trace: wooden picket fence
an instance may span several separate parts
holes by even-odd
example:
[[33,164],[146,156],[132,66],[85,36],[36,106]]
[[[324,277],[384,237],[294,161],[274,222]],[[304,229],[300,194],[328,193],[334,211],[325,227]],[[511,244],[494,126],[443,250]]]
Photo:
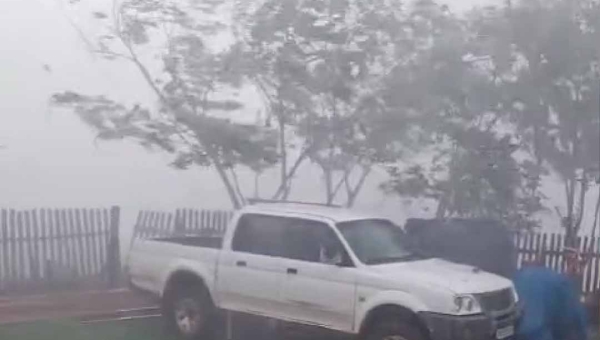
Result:
[[121,269],[119,243],[119,206],[106,209],[59,209],[15,210],[1,209],[0,214],[0,292],[27,292],[52,289],[66,289],[83,288],[84,282],[99,288],[104,287],[108,288],[117,286]]
[[[546,266],[562,273],[566,271],[565,235],[560,233],[529,233],[525,234],[515,235],[515,242],[518,252],[518,265],[521,266],[524,262],[532,260],[536,254],[541,253],[544,262]],[[600,237],[583,236],[577,238],[577,246],[585,260],[585,265],[581,285],[582,292],[591,292],[600,289]]]

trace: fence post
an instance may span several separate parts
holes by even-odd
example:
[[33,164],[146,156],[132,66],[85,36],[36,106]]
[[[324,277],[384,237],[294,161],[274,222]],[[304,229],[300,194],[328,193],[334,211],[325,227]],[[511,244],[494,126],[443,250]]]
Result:
[[116,206],[112,206],[110,212],[109,239],[107,253],[107,266],[108,282],[109,288],[115,288],[119,285],[122,268],[121,267],[120,245],[119,236],[120,212],[120,207]]

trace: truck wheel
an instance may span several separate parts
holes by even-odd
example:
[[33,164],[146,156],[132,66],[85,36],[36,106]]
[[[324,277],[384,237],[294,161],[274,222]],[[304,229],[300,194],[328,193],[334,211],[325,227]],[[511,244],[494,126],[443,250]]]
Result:
[[426,340],[426,338],[421,331],[416,325],[412,325],[405,321],[401,320],[390,320],[376,323],[366,336],[366,340]]
[[186,287],[180,286],[172,291],[166,302],[165,315],[168,329],[179,335],[180,338],[188,340],[195,339],[206,339],[212,337],[215,323],[215,309],[210,298],[205,290],[195,287]]

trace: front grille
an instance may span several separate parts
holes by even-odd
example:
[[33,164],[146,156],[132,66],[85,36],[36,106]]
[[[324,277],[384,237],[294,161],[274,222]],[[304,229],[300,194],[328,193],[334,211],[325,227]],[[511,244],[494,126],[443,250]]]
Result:
[[502,290],[488,293],[477,294],[476,296],[484,312],[497,312],[504,311],[512,307],[515,303],[513,294],[511,289],[506,289]]

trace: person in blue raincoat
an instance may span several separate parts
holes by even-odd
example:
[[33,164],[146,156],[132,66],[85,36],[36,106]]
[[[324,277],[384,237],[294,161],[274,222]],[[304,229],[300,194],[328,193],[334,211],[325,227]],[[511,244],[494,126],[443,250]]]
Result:
[[526,265],[515,274],[514,281],[515,287],[523,304],[524,312],[517,331],[517,340],[587,340],[587,326],[585,310],[578,297],[577,291],[569,277],[545,267],[538,262],[534,262]]

